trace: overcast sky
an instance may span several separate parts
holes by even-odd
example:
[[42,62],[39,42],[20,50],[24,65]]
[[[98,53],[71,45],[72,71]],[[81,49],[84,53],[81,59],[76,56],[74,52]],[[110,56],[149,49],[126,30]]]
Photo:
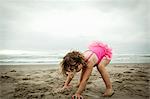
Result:
[[135,52],[136,53],[150,53],[150,30],[149,32],[150,15],[148,7],[150,4],[149,0],[0,0],[0,49],[2,50],[7,49],[12,50],[16,49],[25,50],[41,50],[76,49],[86,49],[87,44],[91,41],[96,40],[104,41],[110,45],[116,52],[121,53],[127,52],[131,53]]

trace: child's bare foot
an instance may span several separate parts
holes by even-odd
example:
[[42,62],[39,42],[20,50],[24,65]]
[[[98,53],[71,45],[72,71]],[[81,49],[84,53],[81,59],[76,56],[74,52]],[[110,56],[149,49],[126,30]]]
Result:
[[111,89],[106,89],[104,94],[102,95],[105,97],[109,97],[113,95],[114,93],[115,92]]

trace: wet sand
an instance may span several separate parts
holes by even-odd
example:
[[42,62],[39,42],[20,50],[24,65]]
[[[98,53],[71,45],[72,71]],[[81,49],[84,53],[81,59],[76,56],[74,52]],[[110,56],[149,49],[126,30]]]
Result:
[[[65,79],[65,78],[60,75],[59,72],[58,65],[38,65],[34,64],[36,65],[2,65],[0,67],[0,99],[53,99],[71,99],[71,96],[76,92],[77,88],[75,87],[78,81],[78,80],[80,73],[77,74],[74,78],[71,83],[73,85],[71,89],[68,91],[60,92],[56,92],[63,86]],[[150,77],[149,73],[150,69],[150,64],[128,64],[124,63],[126,64],[111,64],[106,67],[108,71],[110,74],[110,78],[112,82],[115,93],[113,96],[109,97],[102,97],[102,93],[104,92],[105,88],[105,86],[100,74],[99,73],[94,67],[94,69],[85,89],[85,90],[82,95],[83,95],[84,99],[149,99],[150,97],[150,81],[149,83]]]

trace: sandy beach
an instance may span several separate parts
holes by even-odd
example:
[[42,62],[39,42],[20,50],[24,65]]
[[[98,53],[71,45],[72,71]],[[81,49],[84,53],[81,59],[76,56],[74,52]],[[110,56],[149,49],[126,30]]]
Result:
[[[60,75],[58,65],[1,65],[0,68],[0,99],[36,99],[34,98],[41,99],[71,99],[71,96],[76,92],[77,88],[75,87],[78,81],[78,80],[80,73],[76,74],[74,78],[71,83],[73,85],[71,89],[67,91],[67,90],[63,92],[58,92],[58,90],[62,88],[63,84],[64,84],[65,78]],[[106,67],[108,71],[110,74],[110,78],[112,82],[115,93],[112,97],[102,97],[102,93],[104,92],[105,88],[105,86],[100,74],[98,72],[95,67],[94,69],[85,89],[85,90],[82,95],[83,95],[84,99],[149,99],[150,97],[149,91],[150,87],[149,79],[150,81],[150,76],[148,71],[150,71],[150,64],[130,64],[126,64],[121,63],[123,64],[111,64]]]

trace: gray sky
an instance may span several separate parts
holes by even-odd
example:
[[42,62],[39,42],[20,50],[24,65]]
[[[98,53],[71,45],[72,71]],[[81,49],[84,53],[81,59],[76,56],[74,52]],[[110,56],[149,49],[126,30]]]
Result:
[[11,50],[15,49],[28,50],[36,50],[71,49],[85,49],[88,43],[93,40],[98,40],[103,41],[107,43],[118,53],[142,53],[140,52],[149,53],[150,51],[150,34],[149,32],[150,14],[148,10],[148,5],[150,5],[149,0],[0,0],[0,50],[7,49]]

